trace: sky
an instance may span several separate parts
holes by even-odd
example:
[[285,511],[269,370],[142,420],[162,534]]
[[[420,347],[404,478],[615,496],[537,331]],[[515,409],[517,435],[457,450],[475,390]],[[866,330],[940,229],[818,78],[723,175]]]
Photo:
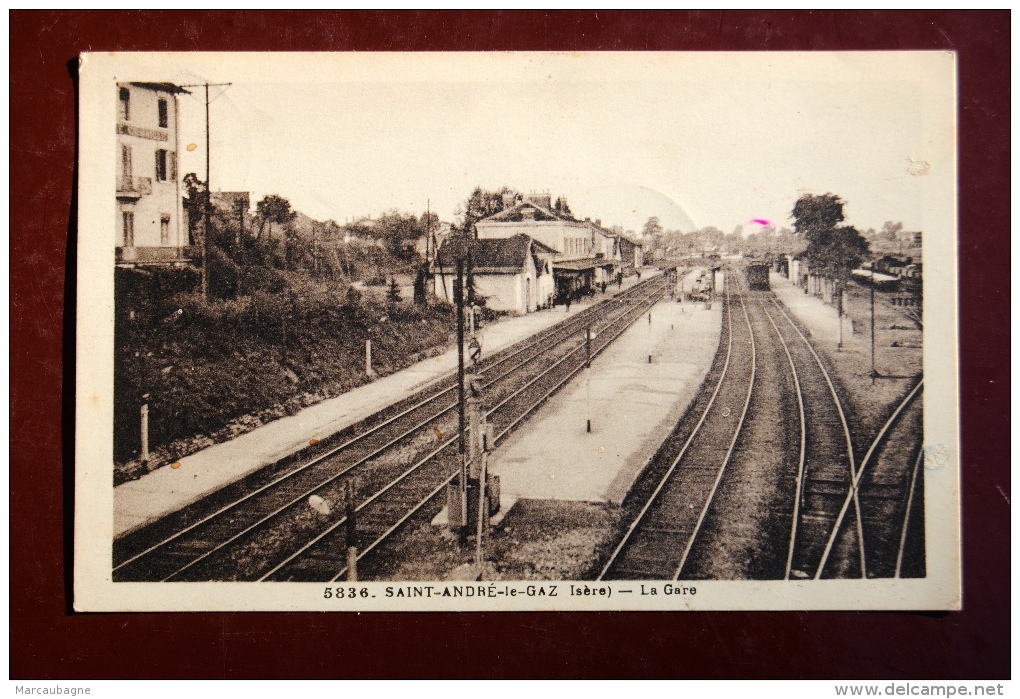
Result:
[[[902,221],[907,230],[953,231],[944,207],[931,204],[955,193],[955,61],[951,53],[887,53],[743,54],[259,54],[240,57],[181,53],[142,68],[177,83],[230,82],[230,86],[210,88],[212,189],[251,191],[253,203],[267,194],[280,194],[308,216],[342,222],[394,209],[419,214],[428,208],[450,222],[475,186],[545,192],[566,198],[574,214],[637,231],[653,215],[667,228],[687,231],[710,225],[727,232],[756,230],[755,218],[788,227],[793,204],[801,194],[836,193],[846,201],[847,222],[861,229],[880,228],[885,220]],[[181,173],[205,171],[204,92],[181,96],[182,147]]]

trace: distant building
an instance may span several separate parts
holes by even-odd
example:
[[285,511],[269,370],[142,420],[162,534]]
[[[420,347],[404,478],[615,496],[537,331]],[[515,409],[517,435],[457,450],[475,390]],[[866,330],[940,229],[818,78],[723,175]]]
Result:
[[527,235],[555,252],[552,265],[557,298],[572,297],[593,291],[596,285],[611,280],[616,271],[614,243],[607,243],[605,238],[611,234],[590,221],[579,221],[571,215],[552,207],[550,193],[533,193],[525,196],[522,201],[505,200],[503,210],[476,223],[478,238],[482,240],[503,239],[518,235]]
[[117,264],[126,265],[177,264],[190,262],[195,251],[189,248],[187,231],[183,211],[180,179],[177,165],[179,153],[179,122],[178,95],[187,92],[172,83],[117,83],[118,110],[115,129],[118,141],[116,191],[117,206],[116,237]]
[[896,233],[897,240],[901,245],[911,247],[919,247],[922,243],[922,231],[905,231],[901,230]]
[[602,264],[596,268],[594,282],[598,284],[609,284],[615,281],[618,274],[622,272],[622,259],[620,250],[619,239],[610,231],[602,227],[601,220],[597,219],[593,222],[586,217],[585,222],[591,232],[592,240],[592,251],[596,260]]
[[621,233],[615,233],[619,248],[622,273],[627,276],[644,266],[643,244],[641,241]]
[[[209,198],[212,210],[219,213],[223,217],[231,221],[231,227],[236,226],[234,244],[239,246],[243,238],[253,232],[255,227],[251,211],[251,197],[250,192],[238,191],[212,191]],[[189,212],[185,209],[185,226],[187,230],[192,230],[187,218]]]
[[431,260],[435,252],[450,236],[454,230],[453,224],[440,221],[437,226],[434,226],[430,237],[422,236],[415,242],[415,251],[424,259]]
[[225,213],[231,213],[235,214],[240,210],[245,212],[249,212],[251,207],[250,200],[250,192],[232,191],[213,191],[210,196],[210,201],[213,207],[218,209]]
[[508,311],[523,315],[552,305],[554,294],[552,260],[555,253],[552,249],[524,234],[516,234],[507,238],[474,239],[450,238],[441,245],[432,262],[431,268],[435,292],[438,298],[453,303],[457,259],[470,259],[475,295],[485,300],[486,306],[493,310]]

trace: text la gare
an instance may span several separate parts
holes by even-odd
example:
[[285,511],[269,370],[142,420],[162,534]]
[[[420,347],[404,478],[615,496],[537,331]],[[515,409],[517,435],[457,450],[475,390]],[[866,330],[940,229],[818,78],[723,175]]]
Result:
[[[691,596],[696,595],[696,587],[666,583],[661,586],[661,594],[670,596],[672,595]],[[646,596],[655,596],[660,594],[660,585],[640,584],[640,594]]]

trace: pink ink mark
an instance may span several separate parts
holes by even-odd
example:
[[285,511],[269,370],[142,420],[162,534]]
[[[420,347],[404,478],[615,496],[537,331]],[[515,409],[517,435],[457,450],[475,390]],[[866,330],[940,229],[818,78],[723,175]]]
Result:
[[755,218],[757,219],[752,219],[748,222],[752,224],[757,224],[763,226],[767,226],[771,225],[769,220],[765,219]]

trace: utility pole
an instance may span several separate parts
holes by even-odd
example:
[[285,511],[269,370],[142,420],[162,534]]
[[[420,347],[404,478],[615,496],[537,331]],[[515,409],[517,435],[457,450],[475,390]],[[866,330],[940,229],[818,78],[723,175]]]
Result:
[[648,336],[647,334],[648,342],[648,363],[651,364],[652,362],[652,314],[650,311],[648,314]]
[[245,232],[244,227],[244,222],[245,204],[243,200],[239,200],[236,202],[238,213],[238,222],[239,226],[238,231],[238,237],[236,241],[236,246],[239,251],[244,244],[244,236]]
[[204,219],[205,229],[202,240],[202,268],[201,287],[204,300],[208,300],[209,283],[208,266],[208,241],[211,229],[211,197],[210,168],[210,110],[209,87],[226,87],[232,83],[219,83],[215,84],[206,82],[200,84],[184,85],[180,87],[203,87],[205,99],[205,121],[206,159],[206,196],[204,204]]
[[837,350],[842,350],[843,342],[843,292],[841,283],[839,280],[835,280],[834,284],[835,288],[838,325],[838,339]]
[[585,331],[585,373],[586,395],[586,411],[587,415],[586,426],[586,432],[591,434],[591,351],[592,329],[589,324]]
[[426,222],[425,235],[426,239],[425,262],[426,271],[429,267],[430,257],[431,231],[430,202],[431,200],[427,199]]
[[345,531],[347,568],[347,581],[354,582],[358,581],[357,568],[357,526],[356,522],[357,514],[354,485],[352,481],[346,482],[345,497],[346,533]]
[[468,521],[467,512],[467,481],[468,477],[466,460],[465,429],[466,413],[464,350],[464,299],[463,278],[464,264],[462,258],[457,261],[454,295],[457,317],[458,372],[458,452],[460,459],[460,476],[461,532],[462,539],[466,541]]
[[870,376],[872,385],[874,385],[877,376],[875,362],[875,281],[874,272],[875,266],[873,261],[871,270],[870,299],[870,349],[871,369]]
[[208,248],[211,229],[211,193],[210,170],[210,117],[209,84],[205,83],[205,92],[206,148],[206,196],[204,204],[204,233],[202,243],[202,289],[203,297],[207,302],[208,298],[209,277],[208,270]]

